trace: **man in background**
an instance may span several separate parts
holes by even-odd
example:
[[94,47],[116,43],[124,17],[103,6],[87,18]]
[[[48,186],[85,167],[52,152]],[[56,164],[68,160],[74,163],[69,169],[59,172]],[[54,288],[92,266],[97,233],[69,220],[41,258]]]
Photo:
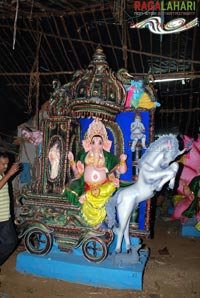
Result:
[[13,251],[16,247],[17,243],[17,237],[15,227],[13,221],[11,217],[10,204],[10,200],[8,184],[8,180],[19,171],[19,164],[15,163],[11,166],[9,170],[7,172],[9,161],[9,157],[8,153],[4,152],[0,152],[0,265],[2,265]]

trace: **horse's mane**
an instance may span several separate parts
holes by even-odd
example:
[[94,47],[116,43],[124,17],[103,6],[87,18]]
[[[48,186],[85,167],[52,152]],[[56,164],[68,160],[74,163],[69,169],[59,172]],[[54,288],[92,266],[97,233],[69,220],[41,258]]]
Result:
[[[138,162],[138,168],[141,168],[142,164],[147,161],[150,162],[151,162],[152,157],[153,158],[160,153],[167,150],[171,150],[171,154],[174,159],[178,155],[179,149],[179,145],[176,136],[175,136],[171,134],[167,135],[163,135],[153,142],[152,142]],[[169,140],[171,144],[171,148],[168,146],[169,142],[168,144]]]

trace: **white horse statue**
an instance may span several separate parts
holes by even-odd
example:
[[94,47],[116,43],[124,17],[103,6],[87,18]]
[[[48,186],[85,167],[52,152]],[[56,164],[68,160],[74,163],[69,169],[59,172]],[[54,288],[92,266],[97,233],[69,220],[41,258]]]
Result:
[[115,250],[116,253],[121,252],[121,245],[124,236],[127,252],[131,252],[131,246],[129,234],[129,225],[131,216],[133,211],[140,202],[150,199],[155,195],[155,191],[160,191],[165,184],[169,181],[169,188],[174,189],[175,178],[179,167],[177,162],[170,163],[178,156],[184,153],[185,149],[183,151],[179,151],[178,141],[176,137],[170,134],[162,136],[157,140],[151,144],[139,161],[139,173],[137,181],[132,185],[119,190],[110,200],[114,200],[117,212],[119,224],[115,231],[117,235],[117,242]]

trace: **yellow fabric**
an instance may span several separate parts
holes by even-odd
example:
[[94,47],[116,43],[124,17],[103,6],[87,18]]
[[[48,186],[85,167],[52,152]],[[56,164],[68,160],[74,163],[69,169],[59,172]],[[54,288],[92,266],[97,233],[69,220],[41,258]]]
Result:
[[199,222],[197,222],[196,226],[195,224],[195,229],[200,232],[200,220]]
[[139,107],[141,108],[150,109],[155,108],[155,102],[152,102],[152,101],[149,95],[145,92],[141,95],[139,102]]
[[173,198],[173,202],[174,206],[181,200],[185,198],[185,195],[175,195]]
[[182,155],[177,161],[180,163],[184,164],[185,162],[185,155]]
[[82,212],[84,219],[90,226],[94,227],[102,223],[106,216],[105,204],[113,193],[115,191],[116,187],[113,182],[108,182],[108,183],[101,185],[98,190],[100,194],[96,195],[95,196],[95,192],[92,190],[87,191],[86,195],[86,199],[82,206]]

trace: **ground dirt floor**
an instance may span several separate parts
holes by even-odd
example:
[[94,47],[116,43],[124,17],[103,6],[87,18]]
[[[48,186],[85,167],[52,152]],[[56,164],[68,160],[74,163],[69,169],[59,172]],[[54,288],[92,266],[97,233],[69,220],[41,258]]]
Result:
[[138,298],[200,298],[200,237],[181,237],[181,227],[179,221],[167,221],[165,216],[160,216],[156,219],[155,228],[155,232],[154,239],[143,240],[143,244],[150,249],[150,255],[144,272],[143,283],[143,291],[127,290],[117,290],[87,286],[48,278],[43,278],[17,272],[16,269],[16,256],[22,248],[20,246],[1,268],[0,279],[0,297],[5,298],[67,298],[98,298],[103,297],[116,298],[120,297],[127,298],[133,297]]

